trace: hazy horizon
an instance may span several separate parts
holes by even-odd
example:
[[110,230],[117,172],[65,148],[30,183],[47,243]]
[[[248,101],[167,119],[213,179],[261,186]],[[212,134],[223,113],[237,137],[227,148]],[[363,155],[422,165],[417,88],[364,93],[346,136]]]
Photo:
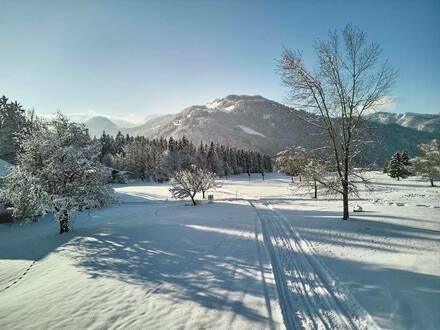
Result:
[[24,1],[20,2],[0,1],[3,13],[0,23],[0,38],[5,46],[0,55],[0,60],[6,64],[0,82],[0,93],[43,115],[56,112],[104,115],[112,117],[120,117],[134,121],[153,114],[176,113],[188,106],[205,103],[230,94],[261,95],[266,98],[285,104],[286,89],[280,84],[280,78],[275,71],[276,63],[284,47],[302,50],[307,64],[314,64],[313,42],[318,38],[326,38],[329,29],[339,29],[351,22],[366,32],[370,40],[377,42],[382,46],[384,54],[401,72],[389,104],[381,110],[397,112],[439,113],[440,89],[440,3],[433,1],[422,1],[350,3],[341,1],[332,3],[242,1],[238,2],[192,1],[181,2],[129,1],[124,2]]

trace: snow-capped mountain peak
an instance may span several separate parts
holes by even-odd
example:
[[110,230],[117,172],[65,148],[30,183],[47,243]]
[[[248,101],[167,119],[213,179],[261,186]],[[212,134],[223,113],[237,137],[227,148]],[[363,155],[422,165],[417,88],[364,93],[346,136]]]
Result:
[[222,110],[228,112],[232,111],[236,108],[238,104],[242,102],[259,101],[270,101],[259,95],[250,96],[246,95],[236,95],[232,94],[222,98],[218,98],[213,101],[206,104],[206,108],[213,110]]

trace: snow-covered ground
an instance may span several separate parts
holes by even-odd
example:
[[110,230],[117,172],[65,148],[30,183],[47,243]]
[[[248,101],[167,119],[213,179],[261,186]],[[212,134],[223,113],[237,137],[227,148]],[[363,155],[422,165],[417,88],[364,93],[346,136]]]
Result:
[[223,186],[214,192],[216,202],[192,207],[171,199],[167,185],[147,184],[115,185],[121,203],[109,208],[76,215],[72,232],[58,236],[56,226],[49,217],[38,223],[0,225],[0,329],[49,328],[134,328],[226,328],[243,329],[272,328],[349,328],[440,329],[440,188],[431,188],[428,183],[414,178],[397,181],[377,172],[369,174],[373,183],[370,191],[364,190],[360,199],[351,203],[363,206],[364,213],[353,213],[350,221],[340,221],[341,201],[324,199],[313,200],[308,193],[281,174],[267,174],[264,182],[260,175],[234,177],[223,181]]

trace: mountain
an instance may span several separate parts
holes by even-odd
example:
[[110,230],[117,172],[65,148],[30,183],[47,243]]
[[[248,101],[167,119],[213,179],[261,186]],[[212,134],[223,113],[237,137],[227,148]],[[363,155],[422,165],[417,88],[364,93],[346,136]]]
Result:
[[218,99],[205,105],[197,105],[188,107],[178,114],[161,116],[148,121],[140,127],[130,129],[125,131],[134,135],[143,135],[150,138],[162,136],[167,138],[171,136],[179,138],[185,135],[191,140],[197,143],[211,141],[242,148],[255,149],[262,152],[271,154],[293,144],[314,144],[316,139],[310,139],[310,134],[317,133],[315,128],[305,126],[303,122],[297,118],[291,108],[259,96],[246,96],[230,95],[224,98]]
[[396,124],[405,127],[414,129],[420,131],[434,133],[438,135],[440,134],[440,114],[430,114],[408,113],[399,114],[397,113],[381,112],[377,112],[372,114],[368,116],[368,119],[375,122],[383,124]]
[[121,130],[121,128],[116,125],[116,124],[106,117],[102,116],[96,116],[94,117],[89,119],[85,121],[84,120],[84,124],[89,130],[89,132],[91,136],[101,136],[104,130],[107,134],[116,135],[119,130]]
[[[272,155],[285,148],[294,145],[300,145],[312,148],[320,146],[326,137],[315,127],[301,120],[303,113],[291,108],[258,95],[254,96],[242,95],[231,95],[215,100],[205,105],[196,105],[185,108],[180,113],[155,117],[140,126],[123,131],[132,135],[143,135],[149,138],[163,137],[168,138],[172,136],[176,138],[187,137],[195,143],[212,141],[236,147],[256,150]],[[437,135],[428,131],[420,131],[397,124],[392,121],[388,123],[372,119],[374,123],[367,133],[364,139],[371,140],[374,147],[366,148],[365,153],[368,162],[375,162],[380,165],[397,150],[406,149],[413,155],[416,151],[417,144],[429,141]]]

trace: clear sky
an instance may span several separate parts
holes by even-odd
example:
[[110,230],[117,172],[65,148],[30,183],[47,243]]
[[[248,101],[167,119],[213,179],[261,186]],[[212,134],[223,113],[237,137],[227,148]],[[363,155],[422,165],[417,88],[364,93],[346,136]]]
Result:
[[392,96],[397,101],[389,108],[397,112],[438,113],[440,100],[440,1],[390,1],[212,1],[27,1],[0,0],[0,92],[30,108],[34,108],[39,113],[50,113],[59,109],[64,112],[86,112],[91,110],[110,115],[124,116],[133,115],[143,117],[149,114],[176,112],[189,105],[205,103],[213,99],[231,94],[257,94],[283,103],[286,93],[275,70],[276,60],[280,57],[283,47],[301,49],[308,63],[313,64],[313,43],[316,38],[325,38],[329,29],[340,28],[351,22],[367,32],[369,38],[381,44],[385,54],[400,71],[400,76]]

